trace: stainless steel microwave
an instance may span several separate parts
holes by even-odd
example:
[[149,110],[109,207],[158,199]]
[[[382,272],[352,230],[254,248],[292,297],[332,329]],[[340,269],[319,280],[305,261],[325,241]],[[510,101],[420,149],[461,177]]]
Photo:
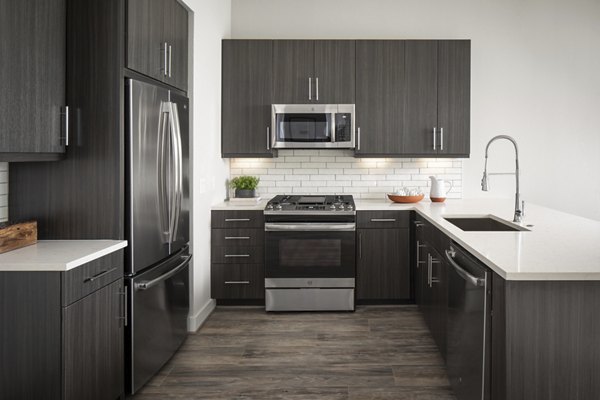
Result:
[[322,148],[341,148],[350,149],[355,147],[355,104],[295,104],[285,105],[273,104],[272,109],[272,128],[271,143],[273,148],[303,148],[307,149]]

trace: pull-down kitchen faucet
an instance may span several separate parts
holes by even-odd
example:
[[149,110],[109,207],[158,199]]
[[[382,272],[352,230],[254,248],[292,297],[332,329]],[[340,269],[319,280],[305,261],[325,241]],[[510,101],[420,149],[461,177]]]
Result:
[[[521,204],[520,197],[520,190],[519,179],[520,173],[519,164],[518,147],[515,139],[507,135],[499,135],[492,138],[488,143],[485,150],[485,163],[482,181],[481,182],[482,191],[489,191],[488,175],[515,175],[516,181],[515,208],[513,222],[521,222],[524,214],[524,202]],[[514,173],[487,173],[488,150],[492,142],[493,142],[499,139],[505,139],[509,141],[514,145],[515,151],[516,168]]]

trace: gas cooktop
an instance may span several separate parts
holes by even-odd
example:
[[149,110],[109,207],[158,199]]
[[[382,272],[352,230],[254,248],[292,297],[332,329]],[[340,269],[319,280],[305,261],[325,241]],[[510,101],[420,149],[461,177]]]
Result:
[[355,207],[354,201],[352,195],[277,195],[266,204],[265,212],[299,212],[308,213],[334,212],[338,213],[343,212],[350,212],[354,213]]

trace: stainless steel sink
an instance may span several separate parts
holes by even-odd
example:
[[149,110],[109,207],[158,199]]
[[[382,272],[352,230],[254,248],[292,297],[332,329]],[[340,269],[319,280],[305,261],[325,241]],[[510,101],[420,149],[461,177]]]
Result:
[[530,230],[518,225],[507,222],[493,216],[455,216],[453,217],[444,217],[446,220],[464,231],[528,231]]

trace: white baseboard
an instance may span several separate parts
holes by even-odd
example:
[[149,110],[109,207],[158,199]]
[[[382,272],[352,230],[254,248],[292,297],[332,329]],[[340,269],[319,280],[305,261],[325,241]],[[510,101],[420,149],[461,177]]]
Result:
[[214,299],[210,299],[196,314],[188,317],[188,321],[187,326],[188,332],[196,332],[200,328],[216,307],[216,302]]

